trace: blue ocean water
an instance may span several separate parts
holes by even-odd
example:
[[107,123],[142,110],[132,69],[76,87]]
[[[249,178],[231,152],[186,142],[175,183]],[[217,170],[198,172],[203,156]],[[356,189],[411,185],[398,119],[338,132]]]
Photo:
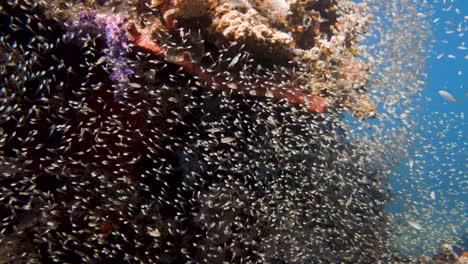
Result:
[[[421,93],[412,99],[416,111],[411,114],[415,117],[410,131],[413,144],[408,147],[408,156],[400,162],[398,167],[393,170],[390,179],[395,194],[394,201],[388,208],[406,229],[402,234],[403,240],[412,241],[404,245],[407,252],[428,254],[437,250],[439,245],[445,242],[455,245],[455,249],[460,252],[467,249],[467,242],[468,225],[466,221],[468,196],[467,189],[468,178],[467,167],[468,153],[466,149],[467,141],[467,128],[464,116],[467,109],[466,92],[465,87],[468,80],[468,75],[466,42],[467,38],[465,34],[468,24],[468,5],[462,1],[453,1],[444,4],[445,1],[434,1],[429,19],[432,27],[431,47],[425,65],[427,75],[426,82]],[[449,101],[439,95],[438,90],[446,90],[456,98],[458,102]],[[420,224],[420,230],[407,224],[409,220]]]
[[[369,47],[369,57],[378,57],[378,70],[374,72],[374,80],[387,80],[381,85],[372,80],[370,90],[377,104],[378,118],[358,122],[348,115],[344,120],[352,124],[351,132],[373,142],[378,142],[380,150],[375,162],[381,162],[383,167],[390,167],[388,178],[392,191],[392,201],[386,206],[395,224],[394,247],[399,251],[411,255],[432,255],[438,252],[442,243],[450,243],[458,254],[467,250],[468,243],[467,204],[468,200],[467,145],[467,128],[465,117],[467,107],[465,87],[468,79],[468,54],[466,33],[468,25],[468,6],[461,1],[425,1],[368,3],[373,13],[375,33],[368,36],[364,42],[364,46]],[[456,98],[457,102],[449,101],[438,93],[442,90],[447,91]]]

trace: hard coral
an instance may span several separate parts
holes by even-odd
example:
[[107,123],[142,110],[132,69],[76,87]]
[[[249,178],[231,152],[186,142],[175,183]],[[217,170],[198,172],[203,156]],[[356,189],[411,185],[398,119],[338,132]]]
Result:
[[468,263],[467,255],[468,255],[465,251],[462,255],[463,256],[458,256],[458,254],[454,251],[452,246],[449,244],[445,243],[441,245],[441,246],[438,253],[433,256],[432,258],[425,256],[421,257],[419,263],[424,264],[464,264]]
[[264,9],[265,11],[268,15],[267,17],[275,23],[280,23],[286,20],[286,17],[291,14],[289,2],[285,0],[265,0],[263,1],[257,1],[257,5],[258,4],[260,8]]
[[173,6],[176,10],[176,13],[173,15],[177,18],[185,19],[196,18],[206,16],[210,8],[210,4],[214,1],[206,0],[176,0]]
[[[156,41],[161,48],[168,43],[177,43],[178,46],[165,47],[165,59],[170,60],[177,57],[189,55],[196,63],[202,62],[203,55],[217,49],[221,50],[228,46],[241,47],[251,54],[253,58],[264,66],[272,68],[278,66],[287,67],[289,71],[295,73],[290,79],[303,94],[313,96],[328,96],[327,101],[335,103],[335,107],[340,108],[342,104],[355,115],[360,117],[373,116],[375,110],[368,98],[362,95],[368,85],[369,71],[364,61],[357,58],[358,42],[370,18],[365,13],[365,7],[346,0],[333,1],[301,0],[272,0],[264,1],[242,0],[171,0],[151,1],[150,10],[139,0],[125,2],[119,9],[121,14],[140,25],[141,38]],[[201,45],[192,45],[189,52],[189,44],[176,41],[179,30],[182,34],[195,36],[194,32],[198,32]],[[73,6],[69,11],[84,7]],[[228,56],[236,56],[233,51]]]
[[261,43],[263,45],[269,46],[282,45],[285,47],[289,47],[293,40],[291,36],[268,25],[268,19],[264,17],[256,10],[252,8],[248,8],[245,12],[236,9],[232,6],[228,4],[223,4],[215,9],[215,12],[211,27],[214,33],[219,33],[227,39],[233,41],[246,42],[252,45]]

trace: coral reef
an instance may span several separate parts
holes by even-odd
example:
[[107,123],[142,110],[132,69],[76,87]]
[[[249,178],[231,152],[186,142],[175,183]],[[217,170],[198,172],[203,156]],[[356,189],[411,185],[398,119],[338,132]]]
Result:
[[[366,163],[368,154],[349,142],[335,112],[347,108],[360,117],[372,116],[372,106],[366,98],[365,87],[368,67],[353,55],[357,36],[365,23],[359,6],[343,1],[297,1],[192,1],[54,1],[0,0],[0,88],[0,184],[0,259],[8,263],[36,262],[87,263],[375,263],[387,253],[389,228],[384,208],[389,196],[385,172]],[[237,22],[218,27],[214,25],[230,12],[240,15]],[[247,12],[259,17],[249,27],[244,26]],[[191,11],[196,3],[209,6],[208,10]],[[266,33],[258,35],[250,29],[256,27]],[[271,47],[263,52],[254,52],[261,47]],[[246,34],[223,34],[227,30]]]
[[442,244],[440,249],[438,253],[431,258],[426,256],[421,257],[419,261],[419,263],[424,264],[464,264],[468,263],[468,253],[464,252],[461,256],[458,256],[455,252],[450,244],[443,243],[445,244]]
[[182,67],[185,72],[197,77],[202,84],[210,87],[236,93],[240,93],[248,95],[259,96],[267,96],[279,99],[285,99],[290,102],[304,105],[309,112],[324,112],[327,107],[327,102],[321,97],[314,95],[307,95],[299,89],[294,84],[286,83],[282,83],[281,86],[269,84],[265,82],[258,84],[250,84],[238,83],[232,80],[227,81],[216,76],[208,73],[198,65],[192,62],[190,54],[184,52],[167,56],[167,53],[158,45],[150,40],[136,29],[135,24],[131,23],[128,30],[132,41],[139,47],[148,51]]
[[[293,80],[306,93],[325,97],[331,101],[335,108],[342,106],[358,117],[365,118],[376,116],[376,110],[366,95],[366,91],[369,68],[362,60],[356,58],[358,51],[357,41],[363,32],[370,17],[363,14],[365,7],[346,1],[293,1],[289,3],[285,1],[222,1],[214,5],[213,14],[208,18],[211,30],[209,34],[214,35],[218,46],[224,43],[241,43],[264,63],[268,61],[294,69],[295,75]],[[293,61],[294,65],[285,64],[286,61]],[[262,53],[254,52],[260,49]]]
[[237,6],[226,3],[216,7],[211,25],[213,33],[219,33],[223,38],[232,42],[237,42],[248,43],[253,48],[262,47],[267,48],[276,46],[280,46],[287,49],[293,44],[293,39],[291,35],[269,26],[267,18],[262,16],[260,12],[252,8],[250,5],[246,4],[242,9]]
[[75,36],[81,31],[85,31],[97,35],[102,34],[105,39],[107,48],[105,55],[97,60],[96,64],[107,62],[111,65],[112,73],[109,77],[113,80],[117,87],[116,93],[119,94],[123,92],[123,90],[131,88],[130,78],[134,73],[126,64],[125,54],[130,52],[128,38],[125,31],[122,28],[125,22],[124,18],[118,15],[108,16],[110,15],[99,14],[94,11],[82,11],[68,21],[67,28],[68,32],[64,37],[64,42],[74,41]]
[[[289,74],[288,82],[293,83],[291,94],[296,94],[296,98],[303,97],[303,93],[317,97],[324,97],[333,110],[346,109],[359,118],[367,118],[376,116],[375,108],[366,95],[369,75],[369,68],[366,63],[356,57],[358,50],[357,43],[370,17],[363,14],[366,6],[360,6],[348,1],[291,1],[241,1],[237,0],[207,1],[196,2],[202,6],[209,6],[206,12],[197,11],[196,3],[189,1],[159,2],[161,16],[159,20],[153,16],[147,20],[129,15],[140,28],[145,38],[159,44],[165,41],[165,37],[152,37],[165,30],[173,31],[177,29],[182,32],[188,27],[190,31],[183,34],[191,35],[190,30],[200,32],[209,43],[222,50],[226,46],[237,46],[225,55],[224,60],[236,61],[240,51],[245,50],[254,61],[250,64],[260,64],[268,68],[279,65],[287,71],[283,74]],[[216,72],[221,75],[234,64],[220,65],[214,70],[210,64],[195,66],[201,70]],[[258,87],[251,88],[263,97],[267,93]],[[307,103],[296,99],[295,103],[301,103],[308,108]],[[182,40],[178,48],[183,49],[184,44]],[[247,86],[236,83],[236,87]],[[256,86],[248,82],[248,86]],[[282,97],[275,94],[275,98]],[[212,88],[221,88],[216,85]],[[252,74],[252,78],[258,77]]]

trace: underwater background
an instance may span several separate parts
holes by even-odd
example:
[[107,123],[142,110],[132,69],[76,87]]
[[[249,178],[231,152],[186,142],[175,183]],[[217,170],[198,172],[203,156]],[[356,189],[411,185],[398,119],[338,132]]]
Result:
[[468,6],[461,1],[235,0],[122,0],[50,1],[0,0],[0,219],[0,263],[467,263],[468,236],[466,219],[467,203],[466,99]]
[[[424,66],[427,77],[420,95],[412,100],[413,105],[417,108],[413,114],[416,121],[411,133],[414,140],[408,150],[408,157],[400,162],[399,166],[392,171],[394,190],[399,193],[390,209],[400,220],[409,219],[421,223],[422,229],[418,230],[413,229],[410,236],[414,241],[402,247],[419,252],[427,252],[428,248],[444,242],[455,244],[458,251],[466,250],[467,240],[466,204],[467,200],[467,159],[466,142],[467,128],[464,116],[467,108],[465,103],[466,99],[467,67],[466,37],[467,17],[468,8],[460,1],[435,1],[431,4],[430,21],[431,41]],[[439,94],[439,90],[447,90],[456,98],[458,102],[449,102]]]

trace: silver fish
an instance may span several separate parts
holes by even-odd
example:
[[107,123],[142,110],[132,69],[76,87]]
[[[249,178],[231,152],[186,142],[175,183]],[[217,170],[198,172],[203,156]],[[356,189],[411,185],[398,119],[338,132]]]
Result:
[[449,101],[455,102],[459,101],[457,99],[448,92],[444,90],[439,90],[438,92],[440,96]]

